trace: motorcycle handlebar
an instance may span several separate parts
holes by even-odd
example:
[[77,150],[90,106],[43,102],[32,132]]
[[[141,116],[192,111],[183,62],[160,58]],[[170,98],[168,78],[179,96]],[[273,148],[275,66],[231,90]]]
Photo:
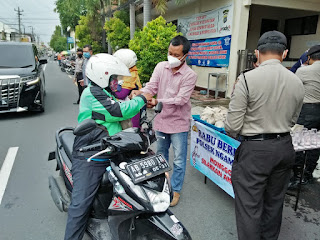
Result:
[[94,144],[84,147],[80,148],[79,151],[82,152],[97,150],[101,150],[101,146],[102,146],[101,142]]

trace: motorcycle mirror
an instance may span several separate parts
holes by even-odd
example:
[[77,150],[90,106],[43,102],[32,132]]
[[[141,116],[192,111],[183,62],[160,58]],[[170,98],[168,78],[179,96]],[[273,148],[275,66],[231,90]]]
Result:
[[160,113],[162,110],[163,105],[162,102],[158,102],[158,103],[155,107],[155,113]]
[[92,119],[86,119],[77,125],[73,132],[75,136],[82,136],[89,133],[90,132],[96,128],[97,126],[96,122]]

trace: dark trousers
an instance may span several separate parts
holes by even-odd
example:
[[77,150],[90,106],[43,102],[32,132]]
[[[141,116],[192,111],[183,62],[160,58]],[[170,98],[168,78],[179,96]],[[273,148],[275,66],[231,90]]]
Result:
[[91,144],[107,134],[99,129],[97,129],[84,136],[77,136],[74,145],[72,163],[72,170],[71,168],[73,182],[72,199],[68,211],[68,217],[65,235],[65,240],[80,240],[83,238],[87,223],[90,216],[92,205],[101,182],[102,177],[106,170],[106,167],[110,165],[108,161],[102,161],[103,158],[98,161],[87,162],[87,158],[94,154],[94,152],[84,155],[77,151],[81,146],[85,146]]
[[236,152],[232,168],[232,180],[235,196],[235,207],[238,236],[238,240],[276,240],[279,235],[282,218],[283,203],[290,176],[290,170],[294,162],[295,154],[292,143],[291,136],[286,136],[279,139],[275,139],[260,141],[243,141]]
[[[317,128],[318,132],[320,129],[320,103],[318,104],[310,104],[306,103],[308,104],[303,104],[303,106],[300,114],[297,123],[300,124],[309,129],[313,128]],[[306,173],[311,175],[315,168],[316,168],[320,153],[320,149],[316,149],[314,150],[310,150],[306,151],[307,155],[306,164]],[[305,158],[305,154],[302,152],[297,152],[296,157],[295,167],[294,167],[295,172],[299,170],[295,170],[296,169],[302,169],[304,164]]]
[[83,80],[83,76],[82,72],[77,72],[76,75],[77,82],[78,92],[78,98],[77,103],[81,102],[80,101],[80,98],[83,91],[85,87],[80,85],[80,82],[78,81]]

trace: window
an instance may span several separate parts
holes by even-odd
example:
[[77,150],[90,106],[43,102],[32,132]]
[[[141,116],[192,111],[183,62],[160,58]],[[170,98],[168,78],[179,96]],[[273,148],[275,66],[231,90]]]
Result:
[[316,34],[317,27],[318,21],[318,15],[313,15],[315,16],[310,16],[298,18],[288,19],[285,22],[285,35],[288,36],[301,35]]
[[279,21],[278,20],[266,19],[262,19],[261,25],[260,36],[264,33],[269,31],[278,30]]

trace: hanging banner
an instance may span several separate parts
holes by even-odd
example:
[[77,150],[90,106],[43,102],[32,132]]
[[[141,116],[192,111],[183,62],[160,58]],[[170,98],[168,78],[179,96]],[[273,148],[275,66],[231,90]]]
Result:
[[193,65],[209,67],[228,67],[229,65],[230,51],[231,35],[229,36],[223,37],[210,39],[189,41],[191,42],[191,48],[188,54],[188,59],[190,60],[187,64]]
[[210,179],[227,193],[231,196],[234,197],[233,187],[231,181],[231,170],[234,159],[235,152],[240,143],[236,140],[224,134],[217,131],[212,128],[192,119],[190,154],[190,164]]
[[228,35],[231,35],[232,31],[233,4],[214,10],[198,14],[183,18],[178,18],[178,29],[184,36],[190,40],[194,40],[211,38],[220,37]]

